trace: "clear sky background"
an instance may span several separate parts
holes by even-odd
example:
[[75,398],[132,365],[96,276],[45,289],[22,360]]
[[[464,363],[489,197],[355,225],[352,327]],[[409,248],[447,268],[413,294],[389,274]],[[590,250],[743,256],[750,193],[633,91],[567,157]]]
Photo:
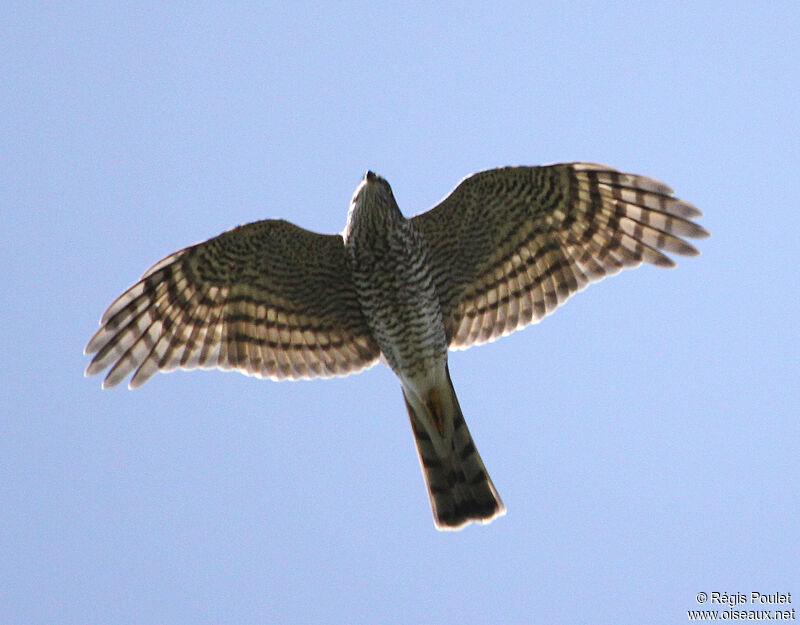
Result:
[[[800,216],[800,7],[793,2],[718,3],[399,3],[4,3],[0,13],[0,260],[2,267],[0,398],[0,624],[173,623],[683,623],[699,592],[789,592],[800,609],[800,345],[798,281]],[[368,167],[388,178],[406,215],[428,210],[470,172],[500,166],[588,159],[661,179],[706,213],[700,222],[712,232],[698,259],[679,259],[675,270],[642,267],[592,286],[543,322],[492,344],[451,355],[451,372],[468,424],[509,513],[488,526],[441,534],[434,527],[398,382],[385,366],[336,380],[276,383],[232,373],[196,371],[157,376],[141,389],[101,391],[101,378],[85,378],[83,349],[105,307],[151,264],[175,250],[253,220],[279,216],[318,232],[341,232],[352,192]]]

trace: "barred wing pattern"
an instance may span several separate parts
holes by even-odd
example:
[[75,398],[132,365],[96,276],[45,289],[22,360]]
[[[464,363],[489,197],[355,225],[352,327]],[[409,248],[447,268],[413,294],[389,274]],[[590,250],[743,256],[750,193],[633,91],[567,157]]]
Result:
[[101,327],[87,345],[86,353],[96,353],[86,372],[89,376],[111,367],[103,386],[114,386],[133,371],[130,388],[141,386],[159,370],[206,368],[237,369],[250,375],[278,379],[344,375],[372,366],[381,354],[366,325],[349,272],[342,236],[312,233],[283,220],[264,220],[232,229],[219,236],[170,255],[149,269],[142,279],[113,302],[101,319]]
[[689,219],[702,216],[697,208],[672,196],[669,186],[647,177],[623,173],[606,166],[588,163],[571,163],[536,167],[511,167],[485,171],[465,178],[448,197],[429,211],[413,218],[414,224],[427,242],[451,349],[461,349],[492,340],[536,322],[592,282],[645,262],[669,268],[675,263],[661,251],[697,256],[697,249],[679,237],[702,238],[709,232]]

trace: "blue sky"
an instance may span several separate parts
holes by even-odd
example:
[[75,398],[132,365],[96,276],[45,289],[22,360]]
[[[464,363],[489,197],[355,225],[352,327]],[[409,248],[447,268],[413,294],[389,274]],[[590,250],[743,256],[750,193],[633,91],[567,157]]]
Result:
[[[452,3],[433,9],[422,3],[268,3],[9,3],[0,8],[0,178],[3,382],[0,409],[0,623],[589,623],[684,622],[698,592],[800,592],[800,470],[798,297],[800,12],[797,3]],[[100,378],[85,378],[83,348],[105,307],[151,264],[172,251],[258,218],[281,217],[318,232],[340,232],[351,194],[368,167],[388,178],[407,216],[430,208],[467,173],[498,166],[588,159],[659,178],[704,211],[711,238],[698,243],[703,254],[668,271],[645,266],[592,286],[540,324],[487,346],[451,354],[450,371],[472,434],[509,513],[490,525],[452,533],[435,532],[398,383],[384,366],[341,380],[276,383],[218,371],[158,375],[141,389],[100,391]]]

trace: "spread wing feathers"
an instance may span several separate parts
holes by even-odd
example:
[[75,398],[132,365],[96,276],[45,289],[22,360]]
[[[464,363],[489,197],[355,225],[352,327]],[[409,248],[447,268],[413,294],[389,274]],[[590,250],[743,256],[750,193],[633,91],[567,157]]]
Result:
[[343,241],[340,235],[323,235],[310,232],[283,220],[264,220],[232,229],[222,235],[172,254],[149,269],[141,280],[116,299],[102,317],[101,327],[87,345],[86,353],[96,353],[86,372],[87,376],[111,367],[103,387],[114,386],[133,371],[130,388],[142,385],[159,370],[202,368],[236,369],[246,374],[277,379],[343,375],[371,366],[379,359],[379,350],[366,326],[347,265]]
[[650,178],[621,172],[599,164],[573,163],[537,167],[512,167],[485,171],[465,178],[448,197],[431,210],[412,219],[428,243],[451,348],[458,349],[489,341],[538,321],[591,282],[644,262],[666,267],[675,265],[663,252],[697,256],[698,251],[680,237],[701,238],[709,233],[690,219],[702,216],[697,208],[672,196],[670,187]]

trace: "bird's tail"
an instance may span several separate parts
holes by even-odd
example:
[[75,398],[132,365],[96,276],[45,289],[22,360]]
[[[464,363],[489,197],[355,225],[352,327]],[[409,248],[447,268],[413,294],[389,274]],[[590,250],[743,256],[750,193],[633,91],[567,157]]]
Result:
[[419,458],[437,529],[444,530],[456,530],[471,522],[487,523],[505,513],[505,508],[487,472],[470,434],[461,411],[448,371],[445,387],[431,391],[427,397],[418,399],[403,391],[414,435]]

